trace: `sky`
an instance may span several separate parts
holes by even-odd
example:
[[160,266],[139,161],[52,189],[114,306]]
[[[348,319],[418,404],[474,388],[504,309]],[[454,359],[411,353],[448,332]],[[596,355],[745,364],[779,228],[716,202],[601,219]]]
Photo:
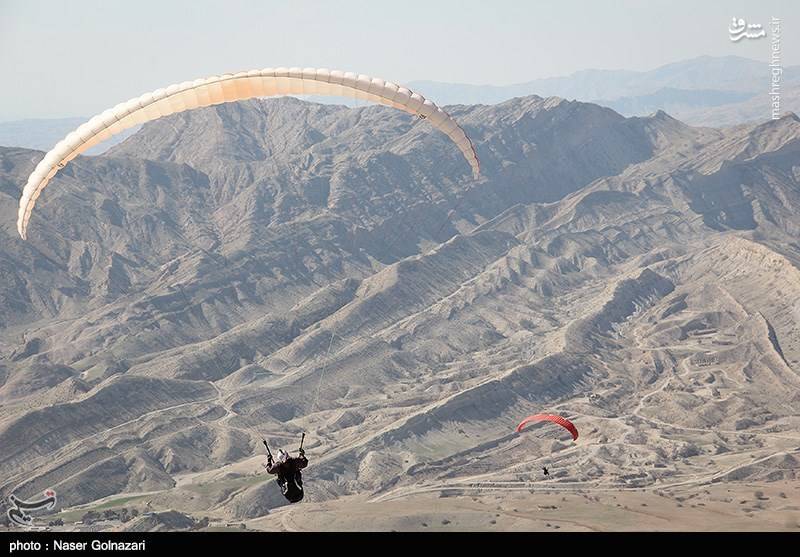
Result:
[[277,66],[324,67],[366,74],[401,83],[420,80],[503,85],[568,74],[585,69],[649,70],[665,64],[704,55],[720,56],[735,55],[768,62],[769,40],[730,42],[727,29],[734,16],[765,24],[774,16],[782,19],[782,59],[784,66],[800,64],[800,0],[613,0],[575,1],[495,0],[327,0],[190,0],[0,0],[0,71],[5,85],[0,90],[0,120],[89,116],[135,96],[174,83],[219,74]]

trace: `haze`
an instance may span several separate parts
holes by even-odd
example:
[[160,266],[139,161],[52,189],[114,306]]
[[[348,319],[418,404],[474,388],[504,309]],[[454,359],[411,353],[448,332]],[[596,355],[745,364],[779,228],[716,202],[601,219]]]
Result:
[[799,64],[798,50],[789,43],[800,18],[800,5],[790,1],[740,2],[693,2],[543,3],[515,1],[495,2],[490,10],[485,2],[444,0],[434,3],[411,0],[399,4],[345,0],[337,2],[271,2],[257,1],[137,2],[135,9],[129,3],[86,1],[77,10],[74,2],[3,0],[0,6],[0,70],[14,85],[0,91],[0,121],[91,115],[135,95],[172,83],[218,73],[281,65],[295,65],[349,69],[402,82],[425,80],[503,85],[570,73],[588,68],[646,70],[674,61],[702,55],[722,56],[733,55],[768,61],[769,41],[730,42],[726,30],[732,16],[765,22],[772,16],[780,17],[784,23],[783,65]]

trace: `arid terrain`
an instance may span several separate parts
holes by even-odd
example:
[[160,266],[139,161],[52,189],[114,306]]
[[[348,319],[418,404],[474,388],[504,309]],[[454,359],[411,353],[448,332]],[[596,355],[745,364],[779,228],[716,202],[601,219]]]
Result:
[[[21,188],[42,152],[0,147],[0,496],[36,497],[48,487],[58,492],[58,512],[37,520],[63,519],[63,529],[479,530],[799,530],[800,519],[800,120],[796,115],[723,129],[690,127],[664,112],[628,118],[594,104],[531,96],[492,105],[446,107],[475,142],[483,173],[476,181],[457,149],[425,122],[388,108],[321,105],[290,98],[250,101],[187,112],[152,122],[102,156],[78,158],[61,171],[41,197],[25,243],[16,235],[16,209]],[[275,447],[294,449],[306,431],[306,500],[289,508],[263,467],[262,435]],[[581,433],[577,441],[552,423],[513,430],[522,418],[539,411],[571,418]]]

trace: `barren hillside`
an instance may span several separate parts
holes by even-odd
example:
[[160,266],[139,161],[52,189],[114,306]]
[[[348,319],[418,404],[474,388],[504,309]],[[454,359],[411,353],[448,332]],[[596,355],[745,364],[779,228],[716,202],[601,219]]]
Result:
[[[316,529],[360,527],[342,519],[341,509],[377,517],[376,529],[448,528],[543,528],[535,514],[551,504],[574,514],[566,528],[635,529],[632,515],[619,511],[580,513],[588,497],[626,497],[624,505],[676,504],[663,495],[706,498],[736,528],[796,527],[800,506],[800,243],[800,120],[795,116],[722,130],[690,127],[662,112],[632,119],[592,104],[531,96],[492,105],[447,107],[475,142],[484,175],[475,181],[457,149],[426,123],[389,108],[318,105],[290,98],[245,102],[188,112],[151,123],[103,156],[78,158],[61,171],[39,201],[26,243],[15,235],[16,208],[20,190],[41,152],[0,147],[0,496],[31,495],[52,486],[68,521],[88,509],[130,506],[270,529],[295,527],[274,482],[263,473],[260,436],[291,449],[305,430],[308,456],[306,511],[317,513]],[[582,433],[577,441],[547,425],[515,433],[519,419],[540,410],[568,416]],[[432,509],[433,517],[409,519],[409,501]],[[766,497],[741,506],[724,489]],[[498,527],[488,522],[497,505],[505,515]],[[161,529],[157,514],[136,527]],[[670,528],[655,518],[640,528]]]

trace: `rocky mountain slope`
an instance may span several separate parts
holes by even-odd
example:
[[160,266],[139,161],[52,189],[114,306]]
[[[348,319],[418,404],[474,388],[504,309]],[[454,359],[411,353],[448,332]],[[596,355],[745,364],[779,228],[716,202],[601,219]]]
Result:
[[[800,408],[800,243],[800,119],[791,113],[778,120],[720,130],[690,127],[664,113],[630,119],[597,105],[533,96],[489,106],[448,107],[476,143],[484,175],[475,181],[455,147],[424,122],[387,108],[320,105],[287,98],[222,105],[154,121],[101,157],[80,157],[62,170],[39,201],[26,243],[15,235],[16,205],[22,184],[42,153],[18,148],[0,148],[0,459],[0,495],[56,489],[62,508],[132,501],[151,509],[238,520],[262,517],[284,503],[260,465],[260,435],[291,448],[308,431],[308,505],[344,501],[351,495],[384,502],[426,493],[539,489],[539,467],[551,467],[550,485],[566,490],[660,489],[735,481],[794,481],[798,475]],[[543,409],[571,417],[582,434],[576,443],[548,426],[514,434],[519,418]]]

